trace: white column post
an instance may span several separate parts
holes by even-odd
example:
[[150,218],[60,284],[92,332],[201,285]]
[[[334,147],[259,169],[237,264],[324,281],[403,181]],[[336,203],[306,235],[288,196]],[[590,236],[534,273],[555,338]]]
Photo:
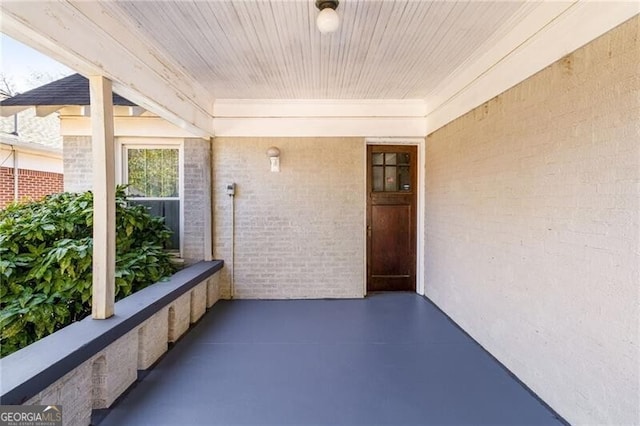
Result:
[[93,178],[93,276],[92,299],[92,318],[97,319],[106,319],[114,314],[115,292],[115,154],[112,95],[112,85],[111,81],[102,76],[89,76],[90,86],[92,138]]

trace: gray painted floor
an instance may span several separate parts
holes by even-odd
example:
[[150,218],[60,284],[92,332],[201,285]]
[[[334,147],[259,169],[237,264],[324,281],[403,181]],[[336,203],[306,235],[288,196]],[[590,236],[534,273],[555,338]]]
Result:
[[411,293],[381,293],[359,300],[221,301],[112,409],[100,425],[313,425],[327,424],[338,425],[406,424],[439,425],[479,424],[496,425],[549,425],[562,423],[478,345],[461,331],[426,299]]

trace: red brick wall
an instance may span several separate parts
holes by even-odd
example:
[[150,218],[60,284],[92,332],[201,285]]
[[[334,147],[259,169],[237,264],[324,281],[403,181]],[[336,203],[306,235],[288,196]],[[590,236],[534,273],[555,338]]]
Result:
[[[47,172],[23,169],[18,169],[18,180],[19,200],[32,199],[39,199],[46,195],[56,193],[63,192],[63,175],[59,173]],[[5,167],[0,167],[0,208],[3,208],[14,200],[14,172],[13,168]]]
[[0,167],[0,208],[4,208],[8,202],[13,201],[14,191],[13,168]]

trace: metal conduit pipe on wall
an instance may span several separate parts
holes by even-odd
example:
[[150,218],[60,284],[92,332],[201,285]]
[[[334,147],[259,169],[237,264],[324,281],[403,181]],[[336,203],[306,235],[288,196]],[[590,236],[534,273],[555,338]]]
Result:
[[235,270],[235,206],[235,200],[236,184],[232,183],[226,186],[226,191],[231,199],[231,256],[230,279],[230,298],[233,299],[234,298],[235,288],[234,274]]
[[14,200],[15,202],[19,201],[19,177],[18,173],[19,171],[18,166],[18,162],[17,151],[16,151],[14,146],[12,146],[13,160],[13,167],[14,189]]

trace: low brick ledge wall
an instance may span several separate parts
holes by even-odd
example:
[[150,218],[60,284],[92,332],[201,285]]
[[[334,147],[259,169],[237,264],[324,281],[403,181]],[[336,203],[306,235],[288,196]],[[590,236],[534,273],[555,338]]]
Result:
[[[218,277],[215,273],[223,267],[223,260],[200,262],[176,273],[167,281],[154,284],[115,303],[115,315],[105,320],[94,320],[89,317],[68,326],[0,360],[0,402],[4,405],[27,404],[63,404],[64,424],[89,424],[91,409],[107,407],[135,381],[138,370],[148,369],[167,349],[168,342],[174,342],[219,299]],[[66,407],[71,400],[75,406],[80,402],[78,398],[89,401],[83,407]]]

